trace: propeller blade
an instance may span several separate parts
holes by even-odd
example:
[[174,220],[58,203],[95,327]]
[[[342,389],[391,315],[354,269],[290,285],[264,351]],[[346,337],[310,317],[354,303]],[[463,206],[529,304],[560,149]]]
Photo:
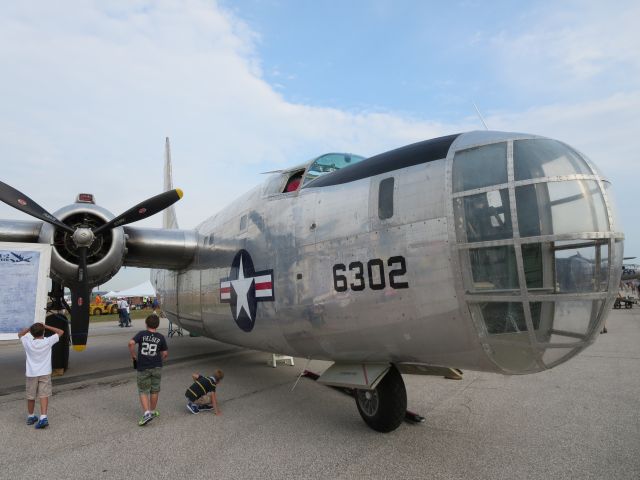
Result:
[[96,235],[103,231],[138,221],[153,215],[161,211],[170,206],[182,198],[183,194],[182,190],[178,189],[174,189],[160,194],[146,200],[140,203],[121,214],[110,221],[94,230],[94,234]]
[[74,350],[79,351],[83,351],[86,347],[89,325],[90,289],[88,284],[87,269],[87,247],[78,247],[79,258],[79,262],[77,278],[78,284],[71,289],[72,296],[71,319],[72,341]]
[[79,261],[77,281],[81,284],[87,282],[87,247],[79,247],[78,249],[79,257]]
[[71,307],[71,331],[72,343],[74,350],[79,351],[85,350],[87,341],[89,326],[90,289],[87,282],[71,287],[72,306]]
[[8,205],[13,207],[29,215],[56,226],[72,234],[75,231],[70,227],[59,220],[48,212],[42,207],[25,195],[12,187],[0,181],[0,200]]

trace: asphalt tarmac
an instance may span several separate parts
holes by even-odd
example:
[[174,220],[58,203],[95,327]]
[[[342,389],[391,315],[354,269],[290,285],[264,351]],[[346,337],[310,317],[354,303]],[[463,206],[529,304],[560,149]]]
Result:
[[[404,424],[390,434],[379,434],[367,428],[358,415],[353,398],[304,378],[291,390],[307,360],[297,358],[295,366],[267,367],[268,355],[199,338],[177,337],[169,339],[170,361],[164,368],[159,407],[161,415],[144,427],[136,426],[140,414],[134,374],[125,344],[143,323],[137,320],[133,329],[120,329],[114,324],[100,324],[92,329],[87,352],[72,354],[70,371],[55,381],[49,412],[51,427],[40,431],[26,425],[23,387],[24,355],[18,342],[0,343],[0,478],[72,478],[271,479],[382,478],[423,479],[640,479],[640,309],[614,311],[608,321],[609,334],[602,335],[593,346],[567,363],[541,374],[511,377],[467,371],[459,382],[435,377],[405,376],[409,408],[427,417],[423,424]],[[188,413],[183,395],[193,372],[211,373],[216,367],[224,370],[226,376],[218,391],[222,415]],[[313,360],[308,368],[320,372],[330,364]]]

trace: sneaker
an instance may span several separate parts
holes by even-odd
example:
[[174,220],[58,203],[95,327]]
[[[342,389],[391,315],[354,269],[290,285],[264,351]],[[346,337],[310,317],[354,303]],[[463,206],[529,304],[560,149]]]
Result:
[[31,425],[35,424],[38,420],[38,418],[36,415],[32,415],[27,417],[26,424],[30,426]]
[[158,415],[160,415],[158,410],[156,410],[152,412],[152,416],[155,418],[160,416]]
[[153,419],[153,414],[149,413],[147,413],[142,416],[138,423],[139,426],[143,426],[145,425]]
[[35,429],[43,429],[49,426],[48,418],[43,418],[39,420],[38,421],[35,425]]
[[200,409],[199,408],[198,406],[190,402],[187,405],[187,409],[193,414],[198,414]]
[[198,407],[200,411],[208,411],[213,410],[213,406],[209,404],[202,404],[204,405],[199,405]]

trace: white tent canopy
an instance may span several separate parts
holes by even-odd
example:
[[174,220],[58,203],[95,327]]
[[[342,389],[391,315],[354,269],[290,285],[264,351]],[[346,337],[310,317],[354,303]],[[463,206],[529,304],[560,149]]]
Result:
[[111,291],[101,296],[104,298],[108,298],[117,297],[117,292],[113,291]]
[[156,297],[156,292],[149,279],[139,285],[123,290],[116,292],[110,292],[102,297],[112,298],[110,297],[146,297],[144,296]]

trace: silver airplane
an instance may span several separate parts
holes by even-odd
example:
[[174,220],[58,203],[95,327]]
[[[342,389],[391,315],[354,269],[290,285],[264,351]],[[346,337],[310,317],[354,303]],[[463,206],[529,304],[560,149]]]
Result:
[[[346,153],[328,153],[296,167],[274,173],[223,210],[191,230],[179,230],[173,205],[182,192],[172,189],[168,140],[164,192],[117,217],[93,203],[72,203],[51,215],[12,188],[2,183],[1,200],[44,221],[0,221],[0,240],[53,244],[51,274],[59,295],[62,284],[73,290],[72,333],[74,346],[84,348],[88,328],[87,291],[112,277],[122,265],[152,268],[151,279],[161,298],[163,311],[172,321],[194,333],[251,349],[334,362],[319,380],[329,385],[352,389],[360,416],[371,428],[384,432],[394,430],[404,419],[407,401],[401,374],[444,374],[454,368],[508,374],[528,374],[548,369],[566,361],[594,342],[615,300],[622,269],[624,237],[615,218],[609,183],[586,156],[560,141],[527,134],[478,131],[430,139],[368,158]],[[127,224],[164,209],[163,229],[137,228]]]

